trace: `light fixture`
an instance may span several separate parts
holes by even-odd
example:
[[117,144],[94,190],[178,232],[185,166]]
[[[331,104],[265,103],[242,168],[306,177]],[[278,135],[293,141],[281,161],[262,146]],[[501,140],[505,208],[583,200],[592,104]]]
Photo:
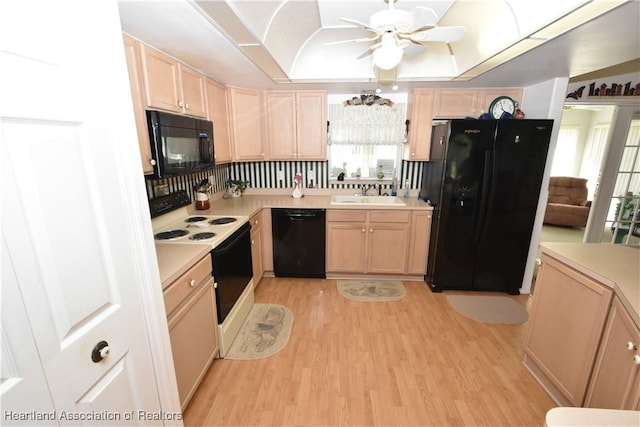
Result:
[[391,31],[387,31],[382,35],[381,42],[381,46],[373,52],[373,61],[376,66],[377,67],[383,70],[388,70],[392,69],[398,65],[402,58],[404,51],[403,49],[397,46],[395,35]]

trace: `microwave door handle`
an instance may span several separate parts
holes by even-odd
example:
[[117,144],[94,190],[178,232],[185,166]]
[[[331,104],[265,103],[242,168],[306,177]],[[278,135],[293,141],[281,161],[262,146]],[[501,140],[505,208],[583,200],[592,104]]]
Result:
[[210,140],[209,136],[205,133],[201,133],[199,137],[199,142],[200,160],[208,162],[211,160]]

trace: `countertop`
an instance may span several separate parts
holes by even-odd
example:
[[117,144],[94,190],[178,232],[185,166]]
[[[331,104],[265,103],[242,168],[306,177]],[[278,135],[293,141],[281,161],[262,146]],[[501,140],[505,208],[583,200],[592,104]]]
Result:
[[[306,195],[299,199],[294,199],[288,191],[282,194],[260,194],[250,195],[246,194],[241,197],[231,198],[213,197],[210,203],[211,207],[207,210],[196,210],[193,203],[182,211],[177,210],[173,212],[154,219],[153,224],[162,225],[173,221],[177,218],[188,215],[222,215],[245,216],[250,217],[264,208],[308,208],[341,209],[374,209],[415,210],[432,210],[431,206],[414,196],[403,200],[406,206],[396,206],[331,205],[331,195],[322,194],[316,195]],[[163,290],[211,250],[211,245],[189,244],[155,244]]]
[[186,244],[182,245],[178,244],[170,245],[166,245],[156,244],[156,250],[162,287],[163,290],[172,283],[196,263],[211,251],[211,245],[203,244]]
[[541,244],[541,252],[555,258],[578,271],[593,278],[604,285],[614,290],[638,327],[640,329],[640,248],[617,244],[579,243],[557,242],[546,242]]
[[250,195],[245,195],[241,197],[213,200],[211,202],[211,206],[209,210],[196,210],[192,205],[188,209],[191,214],[214,215],[244,215],[251,216],[263,208],[283,208],[350,209],[371,210],[375,209],[390,210],[432,210],[431,206],[416,197],[401,198],[406,206],[390,205],[355,205],[351,204],[337,205],[331,204],[331,195],[306,195],[298,199],[293,198],[290,194]]

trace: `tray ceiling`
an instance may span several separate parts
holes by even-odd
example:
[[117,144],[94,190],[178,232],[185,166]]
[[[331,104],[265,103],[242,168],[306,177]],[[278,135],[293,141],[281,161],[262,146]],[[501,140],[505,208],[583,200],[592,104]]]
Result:
[[499,0],[447,0],[425,1],[399,0],[394,7],[411,11],[417,6],[432,8],[439,18],[437,26],[465,26],[465,38],[451,43],[433,42],[424,50],[412,44],[396,69],[381,73],[373,66],[371,55],[357,59],[372,43],[367,42],[326,45],[331,42],[371,36],[370,32],[340,20],[344,17],[368,23],[370,15],[388,7],[384,0],[321,0],[273,1],[223,0],[163,1],[123,1],[119,2],[123,31],[190,64],[225,84],[261,88],[294,88],[313,85],[339,91],[351,87],[363,87],[361,83],[395,82],[404,87],[433,84],[488,85],[524,85],[554,77],[570,77],[635,59],[640,57],[638,21],[640,7],[638,2],[618,0],[598,1],[581,0],[543,1]]

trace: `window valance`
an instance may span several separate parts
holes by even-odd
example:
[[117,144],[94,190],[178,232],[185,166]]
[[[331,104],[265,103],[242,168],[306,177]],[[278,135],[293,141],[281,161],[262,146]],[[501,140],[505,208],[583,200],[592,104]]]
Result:
[[384,105],[357,105],[329,104],[329,143],[336,144],[380,145],[403,144],[405,137],[406,104]]

